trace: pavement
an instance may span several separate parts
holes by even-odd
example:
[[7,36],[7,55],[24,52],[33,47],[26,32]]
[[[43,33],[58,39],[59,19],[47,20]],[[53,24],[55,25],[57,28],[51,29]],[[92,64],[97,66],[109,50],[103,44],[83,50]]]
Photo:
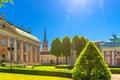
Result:
[[[120,74],[112,74],[112,79],[110,80],[120,80]],[[71,78],[70,80],[72,80]]]
[[120,80],[120,74],[112,74],[112,79],[110,80]]

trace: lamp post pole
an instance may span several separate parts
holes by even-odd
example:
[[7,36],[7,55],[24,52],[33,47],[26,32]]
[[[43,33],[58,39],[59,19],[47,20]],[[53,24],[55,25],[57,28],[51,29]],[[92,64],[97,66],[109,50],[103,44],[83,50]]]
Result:
[[12,69],[12,51],[14,51],[14,49],[15,48],[11,47],[6,48],[8,49],[9,52],[10,50],[10,69]]

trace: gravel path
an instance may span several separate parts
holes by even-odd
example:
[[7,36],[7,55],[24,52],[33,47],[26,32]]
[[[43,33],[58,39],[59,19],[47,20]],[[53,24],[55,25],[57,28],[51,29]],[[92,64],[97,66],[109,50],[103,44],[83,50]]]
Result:
[[[112,79],[110,80],[120,80],[120,74],[112,74]],[[71,78],[70,80],[72,80]]]

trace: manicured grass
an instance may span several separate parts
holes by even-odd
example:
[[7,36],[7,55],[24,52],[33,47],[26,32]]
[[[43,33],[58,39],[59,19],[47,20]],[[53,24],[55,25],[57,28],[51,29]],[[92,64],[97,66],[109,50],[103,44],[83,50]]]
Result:
[[19,74],[5,73],[0,73],[0,80],[70,80],[70,78],[54,77],[48,76],[43,76],[29,75]]
[[37,66],[39,67],[35,67],[34,70],[47,71],[60,72],[70,73],[72,70],[59,68],[55,68],[55,66]]

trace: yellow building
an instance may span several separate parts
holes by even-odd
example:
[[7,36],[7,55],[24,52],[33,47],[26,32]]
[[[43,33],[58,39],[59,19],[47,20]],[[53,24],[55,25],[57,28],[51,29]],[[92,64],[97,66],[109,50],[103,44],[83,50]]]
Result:
[[[23,63],[32,64],[36,64],[40,63],[40,43],[39,39],[29,33],[30,32],[24,31],[24,30],[17,27],[4,19],[4,14],[2,14],[2,16],[0,18],[0,62],[4,61],[6,62],[10,62],[10,60],[11,58],[13,62],[16,63]],[[8,47],[13,47],[14,49],[14,51],[13,49],[11,53],[8,49]]]

